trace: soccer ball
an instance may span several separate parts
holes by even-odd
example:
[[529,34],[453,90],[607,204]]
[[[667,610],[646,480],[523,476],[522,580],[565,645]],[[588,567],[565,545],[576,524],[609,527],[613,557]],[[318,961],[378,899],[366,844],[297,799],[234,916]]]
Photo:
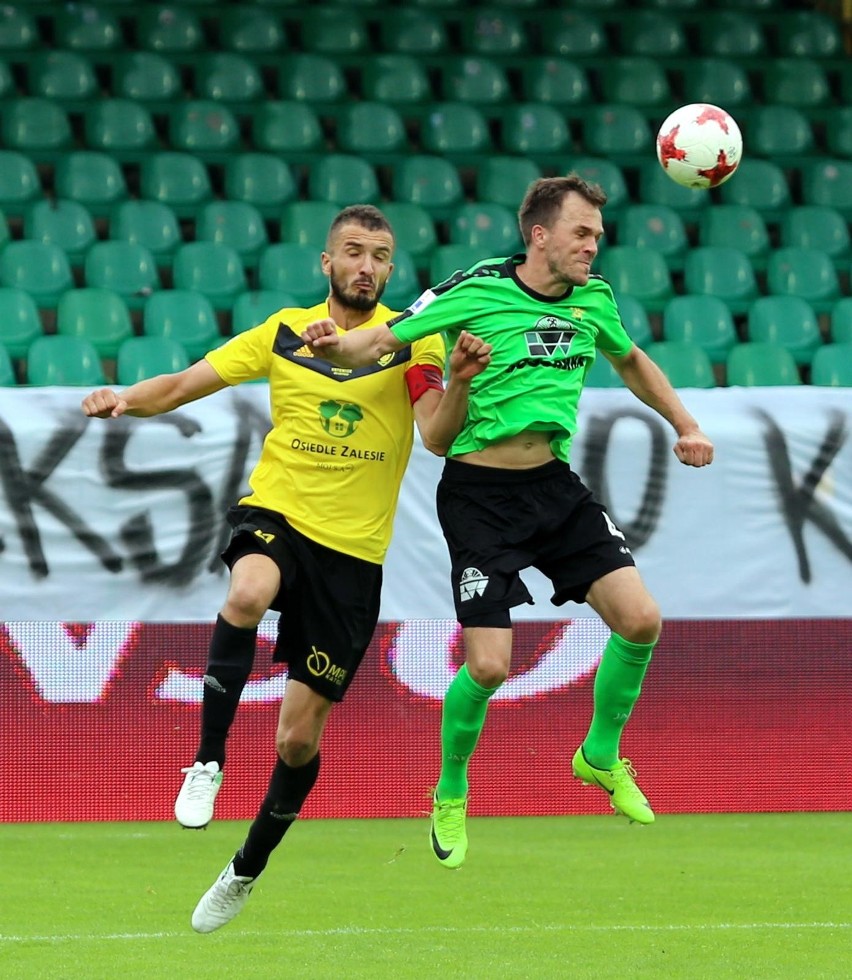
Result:
[[657,157],[667,175],[678,184],[691,188],[707,189],[719,186],[732,176],[740,163],[742,152],[742,137],[738,125],[729,113],[715,105],[700,103],[682,106],[669,115],[660,128],[656,142]]

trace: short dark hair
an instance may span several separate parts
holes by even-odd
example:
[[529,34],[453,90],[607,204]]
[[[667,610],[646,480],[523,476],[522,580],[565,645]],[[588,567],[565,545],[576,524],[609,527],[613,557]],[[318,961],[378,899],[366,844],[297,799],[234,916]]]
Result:
[[582,177],[573,172],[563,176],[538,179],[529,187],[519,209],[518,218],[521,234],[524,242],[527,246],[531,239],[531,232],[534,225],[551,226],[556,219],[566,195],[573,192],[579,195],[589,203],[599,208],[603,207],[607,200],[607,195],[599,185],[585,181]]
[[338,213],[331,223],[327,237],[327,250],[330,246],[333,238],[338,229],[345,224],[357,224],[368,230],[375,231],[387,231],[395,242],[393,230],[388,220],[382,212],[373,205],[363,204],[357,204],[345,208]]

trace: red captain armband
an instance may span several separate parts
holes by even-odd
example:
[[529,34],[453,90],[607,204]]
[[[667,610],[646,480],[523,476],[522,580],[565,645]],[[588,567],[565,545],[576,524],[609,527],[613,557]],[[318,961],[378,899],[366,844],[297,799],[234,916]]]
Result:
[[442,392],[444,389],[442,372],[435,365],[416,364],[406,372],[405,379],[408,386],[411,405],[415,404],[430,388]]

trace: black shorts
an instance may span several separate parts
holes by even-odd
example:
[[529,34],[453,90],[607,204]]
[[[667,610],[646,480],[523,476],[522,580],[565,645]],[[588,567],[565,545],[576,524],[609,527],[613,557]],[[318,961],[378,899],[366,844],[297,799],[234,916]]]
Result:
[[229,568],[243,555],[257,553],[267,555],[275,562],[281,572],[281,588],[270,608],[281,612],[273,661],[288,663],[288,676],[333,701],[341,701],[358,668],[371,641],[378,620],[382,579],[382,566],[328,548],[308,538],[291,527],[280,514],[264,509],[236,505],[228,510],[227,518],[233,529],[231,541],[221,556]]
[[555,590],[551,600],[557,606],[569,600],[582,603],[595,580],[616,569],[635,564],[623,535],[568,464],[556,460],[531,470],[510,470],[479,466],[449,459],[446,463],[437,491],[437,513],[450,552],[452,585],[457,618],[462,625],[503,625],[500,615],[517,605],[533,601],[518,572],[533,566],[549,578]]

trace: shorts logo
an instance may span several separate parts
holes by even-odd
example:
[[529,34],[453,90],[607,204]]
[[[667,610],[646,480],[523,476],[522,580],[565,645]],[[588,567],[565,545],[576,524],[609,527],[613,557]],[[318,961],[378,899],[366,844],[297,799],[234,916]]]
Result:
[[364,416],[361,408],[356,404],[329,400],[320,404],[318,408],[322,427],[329,435],[340,438],[345,438],[353,434]]
[[464,602],[478,596],[482,596],[489,582],[489,578],[476,568],[472,567],[467,567],[462,574],[460,582],[460,601]]
[[254,535],[262,539],[266,544],[270,544],[275,538],[275,535],[271,533],[266,533],[258,529],[254,531]]
[[311,648],[312,652],[307,659],[307,667],[311,674],[317,677],[324,677],[332,683],[338,685],[342,684],[346,677],[348,672],[347,670],[332,664],[329,655],[312,645]]

